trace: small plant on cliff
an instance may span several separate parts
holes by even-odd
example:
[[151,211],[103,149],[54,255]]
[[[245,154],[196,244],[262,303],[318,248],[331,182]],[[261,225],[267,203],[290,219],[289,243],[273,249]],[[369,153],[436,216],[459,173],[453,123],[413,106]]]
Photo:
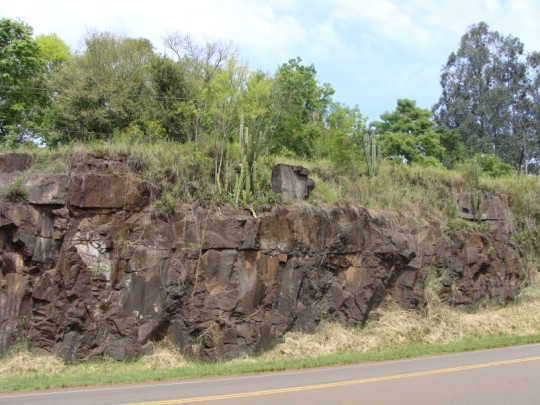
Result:
[[102,278],[104,275],[103,271],[99,268],[95,267],[97,268],[91,268],[90,271],[92,280]]
[[1,198],[5,201],[14,202],[18,202],[27,203],[27,195],[23,185],[25,178],[24,176],[19,176],[16,180],[3,190],[1,194]]

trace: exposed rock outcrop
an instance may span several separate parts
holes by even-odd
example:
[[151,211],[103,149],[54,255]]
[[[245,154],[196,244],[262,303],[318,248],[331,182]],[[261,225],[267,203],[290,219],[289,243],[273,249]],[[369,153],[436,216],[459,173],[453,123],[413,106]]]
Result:
[[283,202],[286,202],[290,200],[297,200],[302,201],[307,199],[315,186],[314,181],[309,176],[309,172],[306,168],[299,166],[294,166],[283,164],[278,164],[273,168],[271,178],[272,188],[275,193],[279,193]]
[[141,355],[150,341],[168,337],[190,355],[207,360],[248,356],[272,347],[288,330],[313,331],[322,318],[358,326],[374,315],[385,300],[395,300],[403,309],[422,310],[426,305],[425,284],[430,272],[440,280],[441,295],[448,303],[472,309],[490,299],[503,304],[514,299],[525,276],[517,253],[510,240],[511,222],[505,221],[506,199],[493,197],[492,231],[488,234],[442,230],[438,223],[412,230],[392,216],[373,216],[363,207],[276,206],[254,218],[246,211],[223,207],[219,210],[192,207],[166,218],[154,215],[148,206],[148,186],[140,179],[132,177],[122,163],[96,154],[77,160],[66,174],[29,174],[24,184],[29,203],[2,202],[0,222],[0,352],[5,352],[17,339],[24,338],[37,351],[53,352],[67,359],[84,359],[105,355],[121,360]]

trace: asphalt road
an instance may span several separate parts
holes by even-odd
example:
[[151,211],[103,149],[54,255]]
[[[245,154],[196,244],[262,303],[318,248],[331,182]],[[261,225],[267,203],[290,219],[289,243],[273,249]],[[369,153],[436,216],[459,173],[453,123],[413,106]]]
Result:
[[540,344],[404,360],[331,367],[285,372],[169,382],[77,389],[0,394],[0,405],[23,404],[27,405],[68,404],[84,405],[91,404],[112,404],[163,405],[201,403],[226,405],[235,404],[279,405],[296,404],[501,404],[540,404]]

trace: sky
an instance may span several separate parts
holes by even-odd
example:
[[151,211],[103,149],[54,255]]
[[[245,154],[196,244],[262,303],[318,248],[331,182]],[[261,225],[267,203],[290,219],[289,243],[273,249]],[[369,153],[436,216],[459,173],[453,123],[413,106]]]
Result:
[[441,94],[439,79],[441,70],[451,52],[457,51],[461,37],[471,25],[484,21],[495,31],[520,38],[527,52],[540,51],[540,2],[536,0],[385,0],[208,0],[184,1],[96,0],[83,2],[71,0],[4,0],[0,5],[0,17],[17,18],[32,26],[36,35],[56,33],[75,51],[81,50],[84,37],[89,30],[110,31],[130,37],[146,38],[152,41],[156,51],[163,52],[163,38],[170,33],[189,34],[198,41],[217,40],[232,41],[238,50],[240,59],[246,61],[251,69],[272,72],[290,59],[300,56],[306,65],[314,64],[321,83],[330,83],[335,90],[334,100],[352,106],[357,105],[370,120],[377,120],[382,113],[394,110],[398,98],[414,99],[419,107],[431,109]]

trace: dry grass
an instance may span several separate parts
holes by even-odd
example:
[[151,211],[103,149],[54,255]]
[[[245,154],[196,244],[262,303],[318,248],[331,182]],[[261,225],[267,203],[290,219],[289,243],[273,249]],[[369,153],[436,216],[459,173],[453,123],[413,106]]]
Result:
[[402,310],[395,305],[390,305],[383,311],[380,320],[370,322],[363,328],[349,328],[336,323],[322,323],[315,334],[310,335],[294,332],[287,334],[283,343],[263,355],[264,360],[295,357],[318,357],[343,352],[360,352],[365,353],[400,348],[413,344],[445,344],[458,341],[467,337],[481,338],[501,334],[524,336],[540,333],[540,278],[537,273],[532,285],[524,289],[517,302],[506,306],[491,306],[474,313],[467,313],[447,306],[435,298],[432,292],[428,291],[428,295],[432,295],[428,312],[424,315],[414,312]]
[[163,370],[181,367],[191,366],[193,365],[181,352],[178,346],[174,345],[169,340],[165,340],[155,345],[153,354],[144,357],[138,361],[138,364],[141,369],[156,370]]
[[[362,205],[376,212],[404,212],[415,218],[448,220],[456,216],[455,195],[460,192],[475,190],[475,181],[466,165],[454,171],[435,167],[412,166],[383,161],[378,175],[373,178],[367,177],[364,162],[354,162],[339,166],[328,160],[317,160],[293,159],[280,156],[261,156],[258,168],[262,190],[269,184],[272,167],[278,162],[307,167],[317,184],[310,201],[315,204],[347,204]],[[195,200],[221,202],[223,195],[215,201],[217,195],[212,177],[213,160],[211,151],[198,148],[192,143],[183,144],[161,141],[153,143],[131,143],[122,141],[67,145],[55,150],[48,150],[36,148],[24,151],[35,154],[36,159],[34,170],[59,171],[65,170],[70,156],[78,153],[97,152],[119,157],[126,161],[132,170],[155,186],[158,203],[172,210],[176,204]],[[483,174],[480,179],[480,188],[505,193],[509,196],[510,208],[521,229],[533,229],[540,220],[540,178],[536,176],[526,176],[514,174],[495,179]]]
[[42,373],[51,374],[59,374],[66,371],[68,368],[62,360],[56,357],[49,355],[37,355],[29,352],[26,348],[19,347],[11,351],[10,355],[1,361],[0,362],[0,375],[13,375],[15,374],[22,375]]
[[25,348],[21,346],[12,351],[7,357],[0,361],[0,375],[52,374],[91,373],[101,373],[105,369],[110,371],[114,369],[125,369],[122,371],[135,373],[147,370],[167,370],[182,367],[187,367],[193,364],[183,355],[178,347],[166,340],[156,344],[151,355],[145,356],[136,361],[123,363],[106,358],[99,361],[91,361],[80,363],[67,363],[59,358],[52,355],[41,355],[32,353]]
[[318,357],[343,352],[360,352],[364,353],[404,347],[413,343],[436,344],[444,344],[461,340],[466,337],[485,337],[495,334],[505,334],[523,336],[540,333],[540,299],[504,308],[486,309],[476,313],[465,313],[442,307],[433,310],[426,316],[396,308],[387,309],[380,320],[373,323],[364,328],[347,328],[339,324],[331,323],[322,323],[315,334],[289,333],[284,342],[262,356],[266,359],[274,359],[284,357]]

